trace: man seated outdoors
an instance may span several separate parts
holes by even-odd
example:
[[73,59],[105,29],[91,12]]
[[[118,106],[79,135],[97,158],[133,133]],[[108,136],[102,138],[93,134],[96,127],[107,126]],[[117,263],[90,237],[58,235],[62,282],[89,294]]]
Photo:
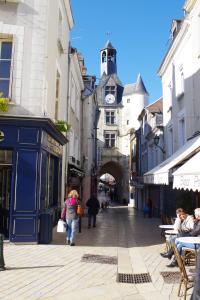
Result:
[[[189,236],[195,236],[193,237],[200,236],[200,208],[196,208],[194,211],[195,218],[194,222],[194,226],[193,230],[189,233]],[[191,243],[185,243],[177,241],[175,241],[176,247],[180,254],[182,254],[183,247],[184,248],[196,249],[195,248],[195,246],[197,250],[200,246],[200,245],[196,245]]]
[[[170,247],[169,251],[165,253],[161,253],[161,256],[166,258],[171,259],[174,253],[173,254],[172,244],[174,244],[177,237],[184,236],[189,236],[189,234],[193,229],[194,225],[194,221],[193,216],[187,214],[184,210],[179,208],[179,209],[176,210],[177,218],[176,218],[174,226],[174,230],[178,230],[178,234],[173,236],[170,236],[168,240]],[[177,266],[177,261],[176,263],[175,257],[171,263],[172,264],[167,265],[167,267],[173,267]]]

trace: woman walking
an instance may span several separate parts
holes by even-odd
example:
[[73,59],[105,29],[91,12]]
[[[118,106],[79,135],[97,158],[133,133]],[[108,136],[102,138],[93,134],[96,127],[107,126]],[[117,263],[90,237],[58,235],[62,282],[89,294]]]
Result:
[[75,235],[77,230],[78,224],[78,216],[77,212],[78,202],[78,193],[76,190],[72,190],[68,195],[66,199],[64,208],[63,209],[61,214],[61,218],[62,220],[66,220],[67,227],[66,228],[66,233],[67,241],[68,245],[73,246],[75,246]]

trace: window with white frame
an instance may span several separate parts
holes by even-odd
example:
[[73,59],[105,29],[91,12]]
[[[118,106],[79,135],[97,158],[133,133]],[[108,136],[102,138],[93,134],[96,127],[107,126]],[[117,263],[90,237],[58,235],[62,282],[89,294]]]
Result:
[[167,142],[168,152],[168,156],[171,156],[173,153],[173,129],[171,125],[168,129],[168,138]]
[[108,148],[114,148],[116,145],[116,132],[110,131],[106,131],[104,132],[105,142],[105,147]]
[[128,98],[127,101],[127,103],[130,103],[130,98]]
[[70,101],[71,107],[74,112],[75,112],[76,102],[76,95],[75,97],[76,93],[76,87],[75,82],[72,76],[71,78],[71,89],[70,96],[71,94]]
[[12,40],[4,39],[0,39],[0,92],[4,94],[2,95],[6,97],[10,97],[11,75],[11,71],[12,51],[12,47],[13,43]]
[[111,125],[116,124],[116,116],[115,111],[111,110],[106,110],[105,113],[105,124],[107,125]]
[[58,120],[59,104],[60,94],[60,74],[57,69],[56,76],[56,92],[55,107],[55,120]]
[[178,70],[177,72],[176,85],[176,94],[177,98],[179,98],[183,96],[184,92],[184,75],[183,66],[181,65]]
[[179,136],[179,146],[181,146],[185,144],[185,121],[184,117],[181,117],[179,120],[178,126]]

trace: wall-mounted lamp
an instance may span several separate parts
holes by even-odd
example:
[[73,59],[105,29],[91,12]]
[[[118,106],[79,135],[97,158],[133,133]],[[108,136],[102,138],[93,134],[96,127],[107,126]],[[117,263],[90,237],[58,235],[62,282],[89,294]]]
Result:
[[156,147],[157,147],[162,151],[163,155],[165,152],[164,148],[162,148],[159,144],[160,136],[156,135],[155,135],[154,139],[154,143]]

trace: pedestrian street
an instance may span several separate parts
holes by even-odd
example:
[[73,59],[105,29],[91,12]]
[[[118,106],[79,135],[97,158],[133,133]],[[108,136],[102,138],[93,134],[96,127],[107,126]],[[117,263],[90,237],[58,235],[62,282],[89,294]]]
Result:
[[[64,233],[57,233],[55,227],[54,232],[53,242],[47,245],[43,244],[27,245],[4,242],[4,255],[6,270],[0,273],[0,299],[5,300],[45,299],[52,300],[68,299],[77,300],[137,300],[156,299],[160,300],[171,299],[184,299],[177,296],[178,284],[177,277],[167,282],[161,274],[161,272],[171,272],[176,275],[178,271],[178,267],[170,271],[165,265],[169,262],[160,256],[160,252],[162,252],[164,247],[164,238],[161,237],[161,231],[159,227],[160,219],[152,218],[145,218],[133,209],[126,206],[116,206],[111,203],[111,207],[102,210],[97,216],[97,227],[93,228],[87,229],[87,218],[83,216],[82,225],[82,233],[77,233],[76,244],[75,248],[66,245]],[[130,283],[118,282],[119,278],[119,274],[139,275],[144,274],[149,274],[150,282],[138,283]],[[190,299],[192,290],[187,292],[187,299]]]

